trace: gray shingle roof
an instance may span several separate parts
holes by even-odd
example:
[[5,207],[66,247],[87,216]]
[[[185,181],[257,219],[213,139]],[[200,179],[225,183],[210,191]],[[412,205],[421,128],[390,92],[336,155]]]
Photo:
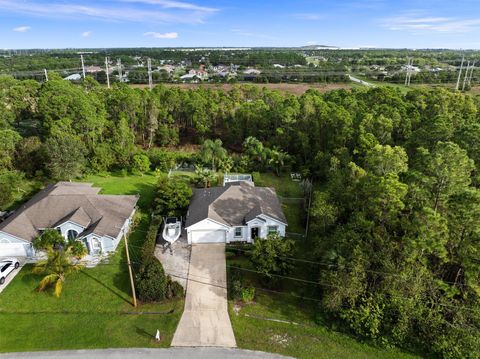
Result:
[[46,188],[35,195],[12,215],[0,224],[1,231],[31,242],[39,233],[39,229],[53,228],[67,221],[71,221],[87,228],[82,234],[92,232],[101,236],[105,235],[116,238],[120,232],[121,227],[134,210],[138,197],[125,195],[99,195],[100,188],[92,187],[92,183],[80,183],[60,182]]
[[192,201],[191,201],[186,221],[186,228],[202,220],[208,218],[228,226],[240,226],[262,214],[270,217],[286,224],[287,222],[279,200],[274,189],[265,187],[256,187],[247,182],[241,182],[237,183],[230,183],[224,187],[217,187],[206,189],[200,189],[194,190]]

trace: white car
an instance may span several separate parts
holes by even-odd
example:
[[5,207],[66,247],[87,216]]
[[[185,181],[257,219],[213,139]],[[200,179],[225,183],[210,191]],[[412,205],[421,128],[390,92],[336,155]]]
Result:
[[20,265],[19,261],[17,259],[13,258],[6,258],[8,259],[4,259],[0,260],[0,285],[4,284],[7,276],[15,269],[17,269]]

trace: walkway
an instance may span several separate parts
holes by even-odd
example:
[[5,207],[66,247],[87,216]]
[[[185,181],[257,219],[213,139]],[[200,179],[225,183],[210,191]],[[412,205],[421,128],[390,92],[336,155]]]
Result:
[[192,246],[184,312],[172,340],[172,346],[193,347],[236,347],[236,343],[228,313],[225,249],[225,244],[200,244]]

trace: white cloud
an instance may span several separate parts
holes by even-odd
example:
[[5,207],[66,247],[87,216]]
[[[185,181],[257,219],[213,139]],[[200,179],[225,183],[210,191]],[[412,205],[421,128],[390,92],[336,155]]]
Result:
[[161,33],[157,32],[147,32],[142,35],[147,36],[149,36],[154,38],[163,39],[175,39],[179,37],[178,33],[176,32]]
[[381,25],[387,29],[397,31],[426,32],[451,33],[464,33],[471,32],[480,27],[480,18],[464,19],[449,17],[440,17],[424,16],[420,13],[406,13],[402,15],[388,18],[382,20]]
[[311,13],[298,13],[293,15],[296,19],[303,20],[315,21],[323,19],[325,17],[323,14]]
[[12,29],[12,31],[17,32],[23,32],[21,33],[29,31],[32,28],[29,26],[18,26],[20,27],[16,27]]
[[190,10],[204,12],[215,12],[219,9],[196,5],[196,4],[179,1],[159,0],[120,0],[121,2],[134,3],[140,3],[154,5],[159,5],[160,7],[173,9],[177,9]]
[[93,31],[85,31],[81,33],[81,36],[86,38],[91,36],[92,32]]
[[[203,23],[206,19],[217,11],[217,9],[203,7],[188,3],[174,1],[152,0],[120,0],[123,4],[108,2],[106,6],[88,5],[83,5],[81,2],[77,3],[65,3],[59,0],[54,0],[48,3],[45,3],[39,0],[27,0],[23,1],[13,0],[0,0],[0,9],[9,12],[18,13],[48,18],[65,18],[70,19],[87,18],[91,18],[104,21],[125,21],[159,23],[181,23],[194,24]],[[146,5],[140,9],[128,3],[138,3],[139,1]]]

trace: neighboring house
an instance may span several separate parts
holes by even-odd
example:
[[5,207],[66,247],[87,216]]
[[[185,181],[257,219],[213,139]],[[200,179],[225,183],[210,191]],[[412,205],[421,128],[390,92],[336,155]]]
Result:
[[264,238],[270,233],[278,233],[285,237],[287,222],[279,200],[274,189],[265,187],[256,187],[252,181],[247,181],[229,182],[223,187],[217,187],[195,190],[189,208],[186,220],[187,239],[189,244],[208,243],[252,242],[257,237]]
[[46,188],[38,193],[0,224],[0,256],[7,256],[35,258],[36,254],[31,242],[44,230],[51,228],[56,229],[67,239],[73,239],[81,241],[87,248],[89,254],[94,256],[115,250],[123,235],[128,232],[136,206],[138,197],[129,195],[99,195],[100,188],[92,187],[92,183],[80,183],[60,182]]

